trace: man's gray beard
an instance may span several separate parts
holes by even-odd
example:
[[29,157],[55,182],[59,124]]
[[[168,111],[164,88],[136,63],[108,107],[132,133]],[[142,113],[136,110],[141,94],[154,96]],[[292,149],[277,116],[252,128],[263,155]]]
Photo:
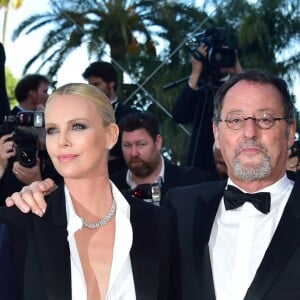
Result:
[[236,176],[243,180],[249,181],[253,181],[262,179],[270,175],[271,171],[271,160],[269,156],[262,152],[263,156],[262,163],[258,165],[252,165],[242,166],[238,157],[239,156],[235,156],[233,160],[233,170]]

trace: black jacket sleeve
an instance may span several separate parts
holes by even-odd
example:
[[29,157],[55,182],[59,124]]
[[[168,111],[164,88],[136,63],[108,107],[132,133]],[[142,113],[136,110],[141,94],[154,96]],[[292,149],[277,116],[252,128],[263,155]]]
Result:
[[186,84],[179,95],[173,107],[172,113],[173,119],[176,123],[185,124],[190,124],[193,122],[198,100],[199,94],[199,92],[192,89],[191,88],[188,84]]
[[5,72],[5,52],[2,43],[0,43],[0,124],[3,122],[4,116],[9,114],[10,111],[8,98],[6,89]]

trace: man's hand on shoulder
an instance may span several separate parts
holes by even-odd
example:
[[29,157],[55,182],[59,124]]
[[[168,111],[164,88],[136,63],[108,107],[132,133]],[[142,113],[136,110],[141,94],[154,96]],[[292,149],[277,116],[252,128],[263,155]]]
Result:
[[32,212],[37,215],[41,217],[43,216],[46,210],[47,205],[44,197],[52,192],[57,187],[55,183],[52,179],[48,178],[42,181],[36,181],[27,186],[23,187],[21,191],[13,193],[10,197],[7,198],[5,202],[7,207],[11,207],[15,205],[24,213]]

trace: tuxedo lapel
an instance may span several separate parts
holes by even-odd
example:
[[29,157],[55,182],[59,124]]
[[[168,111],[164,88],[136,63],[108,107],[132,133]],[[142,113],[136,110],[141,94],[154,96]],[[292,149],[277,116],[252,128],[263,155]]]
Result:
[[208,244],[213,224],[219,205],[221,199],[223,195],[225,185],[225,181],[220,181],[213,185],[208,185],[204,188],[206,192],[204,198],[206,199],[201,199],[201,201],[197,201],[196,215],[195,222],[195,234],[194,239],[195,258],[199,279],[199,286],[200,294],[202,298],[207,300],[211,300],[215,299],[215,294],[213,280],[212,270],[209,252]]
[[71,299],[71,278],[70,255],[68,246],[66,224],[67,226],[66,212],[63,189],[62,187],[56,190],[50,195],[47,198],[48,206],[44,218],[35,218],[34,223],[34,229],[36,240],[38,259],[39,257],[41,271],[43,278],[44,287],[49,300],[66,300]]
[[205,244],[201,251],[202,252],[197,253],[197,258],[198,256],[197,263],[198,267],[197,268],[199,276],[199,290],[200,292],[199,297],[200,299],[211,300],[216,300],[215,295],[213,279],[211,263],[208,244]]
[[161,189],[161,198],[163,202],[163,200],[167,191],[171,188],[172,188],[176,187],[180,185],[180,180],[182,176],[182,171],[176,166],[171,164],[165,160],[165,165],[164,178]]
[[248,300],[262,299],[264,295],[271,286],[291,257],[296,247],[298,247],[300,242],[300,205],[299,201],[300,187],[300,182],[296,182],[275,233],[260,265],[253,281],[247,292],[245,299]]

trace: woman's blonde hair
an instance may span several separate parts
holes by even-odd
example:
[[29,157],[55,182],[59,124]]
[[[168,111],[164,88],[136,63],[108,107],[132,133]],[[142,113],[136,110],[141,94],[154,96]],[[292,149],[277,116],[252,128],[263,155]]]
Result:
[[101,116],[103,120],[105,127],[112,123],[116,123],[115,118],[114,110],[107,96],[98,88],[88,84],[82,83],[70,83],[60,87],[53,92],[48,98],[46,105],[55,97],[59,95],[73,95],[80,96],[84,98],[93,102],[97,110]]

